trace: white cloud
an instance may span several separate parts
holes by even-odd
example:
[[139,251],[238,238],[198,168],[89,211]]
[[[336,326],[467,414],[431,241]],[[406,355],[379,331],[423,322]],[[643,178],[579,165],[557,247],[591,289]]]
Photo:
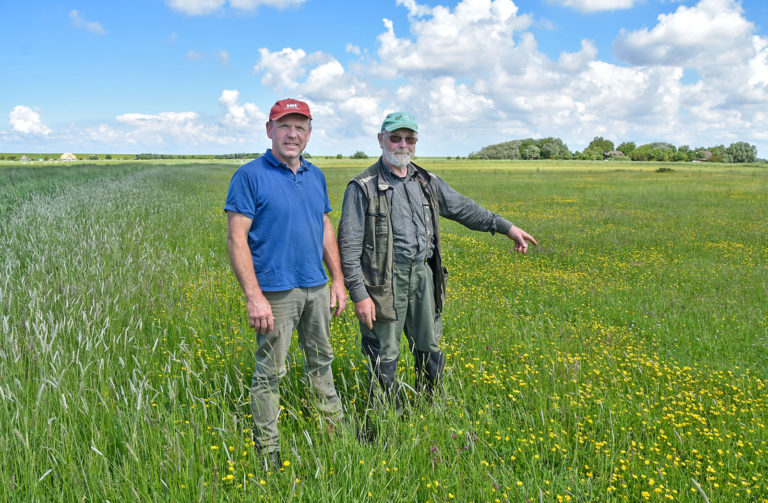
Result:
[[701,68],[738,64],[755,54],[751,42],[754,25],[743,17],[743,11],[739,3],[733,0],[703,0],[693,7],[680,6],[674,13],[658,15],[658,23],[654,28],[628,32],[623,30],[614,44],[614,50],[619,57],[635,65],[671,65]]
[[207,144],[211,145],[224,144],[228,141],[228,137],[221,133],[220,129],[214,125],[202,121],[196,112],[164,112],[157,114],[128,113],[115,117],[118,122],[128,126],[124,139],[130,144],[143,147],[149,145],[163,147],[188,145],[190,148],[200,144]]
[[285,48],[278,52],[272,52],[265,48],[259,49],[260,59],[259,63],[253,68],[254,73],[263,72],[261,83],[275,89],[285,88],[293,91],[297,86],[295,79],[303,77],[306,72],[304,68],[307,56],[307,53],[301,49],[296,50],[289,48]]
[[405,6],[408,10],[410,16],[415,16],[419,17],[427,15],[432,11],[428,6],[417,4],[415,0],[397,0],[397,5]]
[[223,122],[226,128],[259,128],[266,123],[268,118],[267,114],[261,111],[259,107],[252,103],[246,103],[243,105],[239,105],[239,91],[235,90],[223,90],[219,100],[220,105],[226,109],[226,113]]
[[355,89],[353,85],[345,81],[345,72],[343,66],[335,59],[317,66],[310,71],[306,80],[302,86],[302,91],[307,95],[315,99],[339,101],[352,97],[355,93]]
[[566,73],[577,73],[585,70],[587,66],[590,62],[594,61],[597,54],[597,49],[593,42],[589,40],[581,40],[581,50],[574,53],[562,52],[558,60],[558,69]]
[[524,30],[532,24],[531,15],[518,15],[518,7],[510,0],[463,0],[457,4],[454,10],[441,6],[428,9],[413,2],[402,0],[398,3],[407,4],[412,17],[410,29],[414,39],[397,37],[391,20],[383,19],[386,31],[379,36],[380,45],[378,55],[381,61],[380,71],[385,75],[459,75],[482,68],[507,66],[517,59],[515,35],[518,30]]
[[300,6],[306,0],[203,0],[166,0],[167,5],[175,10],[182,12],[188,15],[206,15],[214,12],[228,4],[231,8],[241,10],[253,10],[262,5],[279,9]]
[[375,123],[379,122],[379,95],[383,92],[372,88],[362,77],[349,74],[338,60],[326,54],[319,52],[308,54],[299,49],[284,48],[276,53],[264,48],[259,50],[260,60],[254,68],[254,74],[262,73],[261,82],[277,92],[290,94],[309,103],[315,120],[313,124],[313,137],[315,141],[325,138],[325,130],[334,131],[333,135],[327,135],[332,143],[348,143],[349,139],[367,135],[371,138],[375,138]]
[[9,114],[9,120],[13,131],[27,135],[41,135],[46,136],[51,133],[51,129],[46,126],[42,121],[39,114],[31,108],[21,105],[15,107]]
[[82,18],[77,10],[72,10],[69,14],[70,21],[73,27],[80,29],[84,29],[92,33],[101,35],[105,35],[106,32],[99,22],[93,22],[87,21]]
[[618,56],[635,65],[652,67],[659,65],[695,69],[702,78],[698,84],[687,89],[681,106],[697,119],[697,127],[705,131],[743,131],[746,138],[754,134],[746,131],[766,128],[764,111],[768,105],[768,39],[754,35],[755,25],[745,18],[741,5],[733,0],[702,0],[694,6],[680,6],[672,13],[660,15],[654,28],[622,33],[613,45]]
[[189,15],[203,15],[208,14],[216,10],[225,4],[225,0],[166,0],[166,3],[173,9]]
[[626,9],[630,9],[637,3],[639,3],[638,0],[551,0],[551,3],[558,4],[576,9],[588,13],[603,11],[608,11]]
[[360,55],[361,51],[360,47],[350,43],[349,42],[346,46],[346,52],[351,53],[356,55]]
[[432,123],[444,123],[458,125],[481,122],[492,113],[493,101],[485,95],[475,92],[468,85],[457,83],[454,77],[445,77],[414,82],[397,90],[397,101],[406,103],[419,100],[423,102],[422,113]]

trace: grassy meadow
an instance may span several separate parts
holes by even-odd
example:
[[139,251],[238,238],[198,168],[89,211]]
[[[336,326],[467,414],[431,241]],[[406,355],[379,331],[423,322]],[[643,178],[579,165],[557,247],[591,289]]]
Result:
[[[282,389],[281,436],[284,467],[266,472],[251,449],[249,391],[255,335],[247,324],[244,301],[227,259],[223,202],[236,162],[122,162],[57,165],[0,165],[0,467],[0,502],[256,501],[553,502],[564,501],[768,501],[768,171],[764,168],[673,164],[670,172],[656,172],[661,164],[448,161],[426,160],[421,164],[441,175],[455,188],[532,233],[540,243],[525,256],[513,253],[511,240],[473,232],[443,219],[444,254],[450,274],[443,343],[447,358],[445,396],[431,404],[412,400],[403,418],[381,417],[373,444],[358,442],[354,426],[364,412],[367,384],[352,305],[333,323],[334,373],[349,422],[332,433],[308,405],[302,381],[302,359],[295,343]],[[317,158],[328,179],[334,221],[338,223],[344,186],[368,162]],[[406,383],[413,383],[412,358],[404,346],[399,369]]]

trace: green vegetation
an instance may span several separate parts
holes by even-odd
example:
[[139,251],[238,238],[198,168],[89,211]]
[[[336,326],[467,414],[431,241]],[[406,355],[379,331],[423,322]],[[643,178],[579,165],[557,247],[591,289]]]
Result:
[[[768,286],[768,170],[747,166],[601,162],[423,160],[418,163],[441,174],[452,186],[532,233],[541,243],[524,257],[512,252],[510,240],[469,231],[451,221],[443,221],[446,262],[451,274],[445,316],[446,396],[430,404],[413,401],[403,419],[382,418],[374,445],[358,442],[354,423],[364,410],[366,379],[352,306],[333,322],[334,370],[350,423],[329,434],[326,423],[307,406],[297,345],[289,359],[280,419],[284,468],[266,473],[250,448],[248,394],[254,345],[241,294],[228,263],[222,205],[236,162],[119,162],[0,167],[0,450],[0,501],[667,501],[765,501],[768,497],[768,308],[764,299]],[[347,181],[371,160],[314,159],[325,171],[336,221]],[[404,379],[412,383],[412,360],[406,357],[399,366]]]
[[537,140],[529,138],[501,143],[484,147],[480,151],[471,153],[468,157],[476,159],[504,159],[515,160],[524,159],[528,160],[535,159],[570,159],[571,155],[566,145],[558,138],[545,138]]
[[687,144],[678,148],[667,142],[655,142],[637,147],[633,141],[623,142],[615,150],[613,141],[596,136],[582,152],[570,152],[560,138],[545,138],[537,140],[529,138],[510,141],[483,147],[480,151],[471,153],[470,158],[484,160],[494,159],[515,160],[531,160],[540,159],[563,160],[573,159],[586,160],[598,160],[609,159],[619,161],[657,161],[664,162],[701,161],[725,163],[753,163],[757,161],[756,147],[745,142],[736,142],[726,147],[722,145],[707,148],[701,147],[692,150]]

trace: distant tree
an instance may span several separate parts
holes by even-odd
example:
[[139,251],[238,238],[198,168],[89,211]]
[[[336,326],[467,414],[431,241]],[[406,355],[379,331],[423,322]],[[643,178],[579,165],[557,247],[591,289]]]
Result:
[[745,142],[735,142],[725,149],[725,154],[731,157],[730,162],[741,163],[748,163],[755,162],[756,158],[756,147]]
[[518,149],[520,154],[519,158],[526,159],[526,154],[524,153],[528,150],[530,146],[538,146],[536,140],[532,138],[521,139]]
[[634,142],[631,141],[627,142],[623,142],[615,149],[625,154],[623,155],[629,156],[634,149],[635,151],[636,145]]
[[[469,153],[468,158],[473,159],[503,159],[516,160],[528,158],[563,159],[569,159],[571,155],[566,145],[558,138],[549,137],[538,140],[531,138],[519,139],[501,143],[484,146],[480,151]],[[525,157],[533,155],[535,151],[528,147],[535,146],[538,150],[535,157]]]
[[112,160],[112,156],[111,154],[107,154],[105,157],[105,159],[110,160]]
[[594,138],[583,152],[582,157],[589,160],[602,160],[605,152],[614,150],[614,143],[601,137],[594,137]]
[[303,152],[302,155],[305,159],[309,159],[312,158],[311,154],[308,152]]
[[673,161],[677,150],[674,145],[664,142],[655,142],[639,146],[630,153],[632,160],[637,161]]
[[98,155],[90,155],[86,158],[89,160],[99,160],[99,159]]
[[559,138],[548,137],[537,141],[537,145],[540,150],[540,158],[545,159],[569,159],[571,155],[566,144]]
[[338,159],[342,159],[343,157],[343,155],[341,154],[337,154],[336,157]]
[[[261,155],[258,153],[232,153],[228,154],[214,155],[214,159],[251,159],[259,157]],[[186,158],[186,156],[182,156],[182,158]]]
[[540,150],[538,146],[534,144],[530,144],[523,149],[522,155],[523,159],[530,160],[534,159],[538,159],[540,154]]
[[356,159],[366,159],[369,157],[362,151],[357,151],[349,158]]
[[709,158],[709,162],[724,162],[723,157],[725,153],[725,146],[723,145],[710,146],[708,150],[713,154]]

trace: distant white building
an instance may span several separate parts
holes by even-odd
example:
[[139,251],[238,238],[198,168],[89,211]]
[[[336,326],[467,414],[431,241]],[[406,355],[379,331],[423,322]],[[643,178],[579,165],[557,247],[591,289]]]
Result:
[[20,161],[25,162],[29,162],[30,160],[30,159],[27,155],[23,155],[20,160]]
[[71,153],[63,153],[60,158],[60,160],[65,161],[73,161],[77,159],[75,155]]

